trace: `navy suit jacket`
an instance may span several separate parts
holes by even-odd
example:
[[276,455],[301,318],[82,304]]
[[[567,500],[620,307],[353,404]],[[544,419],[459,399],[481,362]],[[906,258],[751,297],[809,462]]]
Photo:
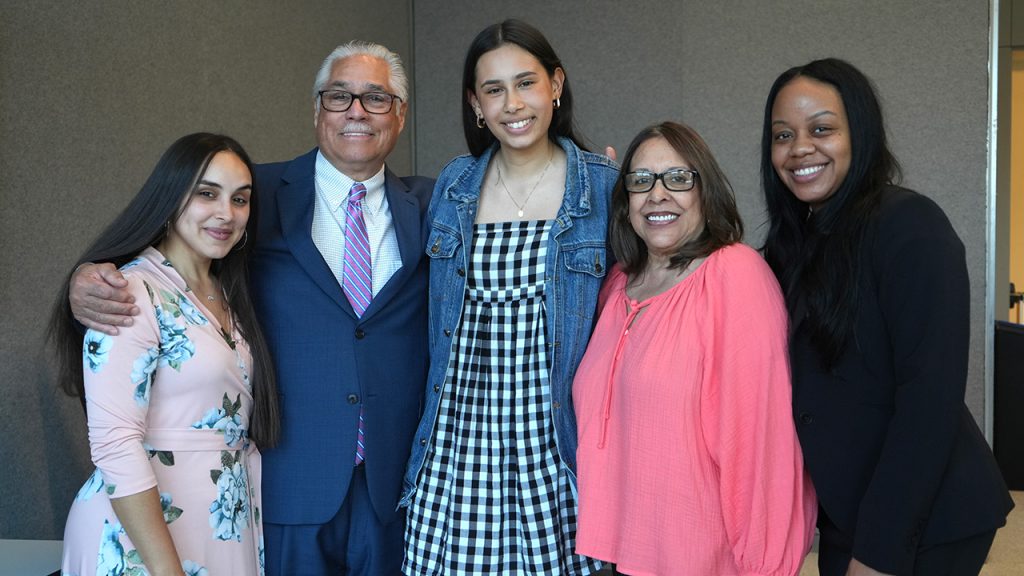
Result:
[[250,266],[254,302],[272,354],[278,380],[282,417],[282,439],[277,447],[263,451],[262,489],[264,521],[279,524],[324,524],[332,518],[343,503],[351,480],[360,405],[364,408],[367,483],[373,507],[382,522],[394,519],[403,473],[419,416],[428,365],[427,344],[427,264],[424,252],[426,226],[422,224],[433,188],[433,180],[419,177],[400,178],[386,170],[385,186],[403,265],[375,297],[361,319],[356,317],[338,282],[310,237],[315,199],[314,169],[317,149],[288,162],[255,166],[258,230]]

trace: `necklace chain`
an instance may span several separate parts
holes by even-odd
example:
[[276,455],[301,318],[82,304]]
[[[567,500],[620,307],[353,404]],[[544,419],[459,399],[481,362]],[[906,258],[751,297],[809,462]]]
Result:
[[[187,290],[192,292],[196,294],[197,296],[204,297],[203,294],[198,291],[191,288],[186,281],[186,286]],[[204,296],[207,301],[213,302],[217,300],[217,297],[213,294],[209,294]]]
[[521,218],[524,216],[524,209],[546,174],[552,163],[553,155],[553,150],[540,176],[534,184],[529,193],[521,204],[518,203],[510,192],[503,180],[500,162],[495,162],[497,169],[498,182],[510,200],[518,208],[518,217]]

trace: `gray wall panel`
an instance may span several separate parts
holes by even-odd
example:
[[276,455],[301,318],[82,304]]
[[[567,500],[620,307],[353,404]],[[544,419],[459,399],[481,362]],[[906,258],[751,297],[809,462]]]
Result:
[[[256,161],[288,160],[315,145],[310,94],[317,67],[335,45],[356,37],[382,42],[408,58],[411,51],[410,3],[406,0],[373,1],[371,10],[354,11],[355,4],[320,0],[297,3],[183,0],[175,2],[27,2],[3,0],[0,5],[0,210],[3,223],[0,227],[0,305],[5,311],[0,339],[0,538],[61,538],[65,515],[75,492],[91,469],[82,414],[76,402],[55,392],[49,368],[50,358],[41,345],[44,324],[61,278],[83,247],[138,189],[163,150],[178,136],[197,130],[223,131],[239,139]],[[411,138],[405,135],[392,157],[391,163],[401,174],[411,171]]]
[[391,0],[371,3],[311,1],[292,6],[267,1],[210,3],[188,0],[173,3],[103,2],[67,3],[0,0],[0,216],[0,266],[0,303],[7,311],[0,333],[0,495],[0,538],[59,538],[69,501],[90,467],[82,417],[76,403],[55,393],[41,339],[48,309],[64,272],[82,247],[141,184],[159,154],[178,134],[201,129],[226,131],[240,139],[257,161],[288,159],[314,145],[308,93],[318,63],[334,45],[354,37],[376,40],[400,52],[412,72],[414,96],[406,133],[389,162],[397,172],[436,175],[447,160],[465,150],[459,116],[461,69],[466,46],[483,26],[506,17],[522,17],[543,29],[565,62],[577,97],[578,122],[594,149],[610,144],[622,150],[640,126],[666,118],[683,120],[700,129],[733,181],[752,245],[761,241],[763,216],[757,181],[759,132],[764,97],[773,78],[786,67],[829,54],[851,59],[876,81],[885,104],[893,145],[905,168],[906,183],[940,202],[966,244],[972,281],[973,325],[968,403],[979,420],[984,406],[985,196],[988,76],[988,2],[977,0],[820,2],[812,0],[703,2],[689,0],[628,2],[610,0],[498,3]]
[[610,143],[622,151],[641,126],[663,119],[680,119],[695,126],[706,138],[734,185],[751,244],[759,244],[766,229],[758,182],[760,129],[765,97],[774,78],[785,69],[825,55],[846,58],[861,68],[877,83],[887,114],[892,144],[905,169],[905,183],[936,200],[945,210],[966,245],[971,278],[973,327],[967,401],[979,422],[984,410],[984,320],[989,21],[989,3],[982,0],[950,0],[922,3],[915,0],[864,0],[849,2],[810,0],[701,2],[690,0],[629,2],[606,0],[575,2],[520,1],[513,6],[458,0],[414,3],[417,105],[431,112],[417,116],[416,167],[420,173],[436,175],[447,159],[466,150],[459,121],[461,70],[466,48],[475,34],[486,25],[507,17],[523,18],[542,29],[566,65],[578,103],[578,122],[596,149]]

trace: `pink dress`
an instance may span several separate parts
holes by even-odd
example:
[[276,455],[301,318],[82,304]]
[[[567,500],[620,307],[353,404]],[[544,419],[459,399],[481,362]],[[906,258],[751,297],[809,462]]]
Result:
[[578,467],[579,507],[577,553],[617,563],[619,571],[633,575],[796,575],[810,546],[816,517],[816,499],[804,468],[791,413],[791,392],[787,348],[787,314],[776,280],[759,253],[740,243],[716,251],[676,287],[640,303],[625,295],[626,275],[616,265],[601,292],[600,317],[574,382],[573,395],[579,430]]
[[187,576],[262,575],[263,546],[260,516],[260,455],[246,434],[253,402],[249,381],[250,351],[236,331],[227,339],[217,322],[158,251],[149,247],[122,270],[141,312],[134,324],[112,337],[89,330],[85,335],[83,356],[91,456],[97,468],[76,496],[66,523],[62,575],[146,574],[140,556],[113,511],[110,500],[158,487],[165,520]]

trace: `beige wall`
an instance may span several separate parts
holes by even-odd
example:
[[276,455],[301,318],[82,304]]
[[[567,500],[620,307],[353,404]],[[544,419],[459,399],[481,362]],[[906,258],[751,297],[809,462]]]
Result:
[[[1009,281],[1015,284],[1017,292],[1024,292],[1024,49],[1013,50],[1012,89],[1012,138],[1010,154],[1011,189],[1009,227]],[[1018,322],[1024,319],[1024,313],[1020,317],[1016,311],[1011,309],[1008,320]],[[998,301],[997,306],[1003,307],[1004,303]],[[1024,306],[1019,304],[1017,310],[1021,310]]]
[[[44,324],[61,278],[87,242],[139,188],[163,150],[178,136],[197,130],[222,131],[239,139],[256,161],[287,160],[314,146],[311,91],[316,68],[335,45],[353,38],[368,38],[388,45],[408,59],[411,53],[409,0],[346,2],[317,0],[289,3],[266,0],[213,2],[196,0],[165,2],[121,0],[72,2],[0,0],[0,229],[0,306],[4,311],[0,347],[0,538],[60,538],[71,498],[91,469],[81,411],[77,403],[56,393],[49,371],[50,356],[40,348]],[[393,155],[392,164],[401,174],[411,171],[410,138],[406,135]]]

